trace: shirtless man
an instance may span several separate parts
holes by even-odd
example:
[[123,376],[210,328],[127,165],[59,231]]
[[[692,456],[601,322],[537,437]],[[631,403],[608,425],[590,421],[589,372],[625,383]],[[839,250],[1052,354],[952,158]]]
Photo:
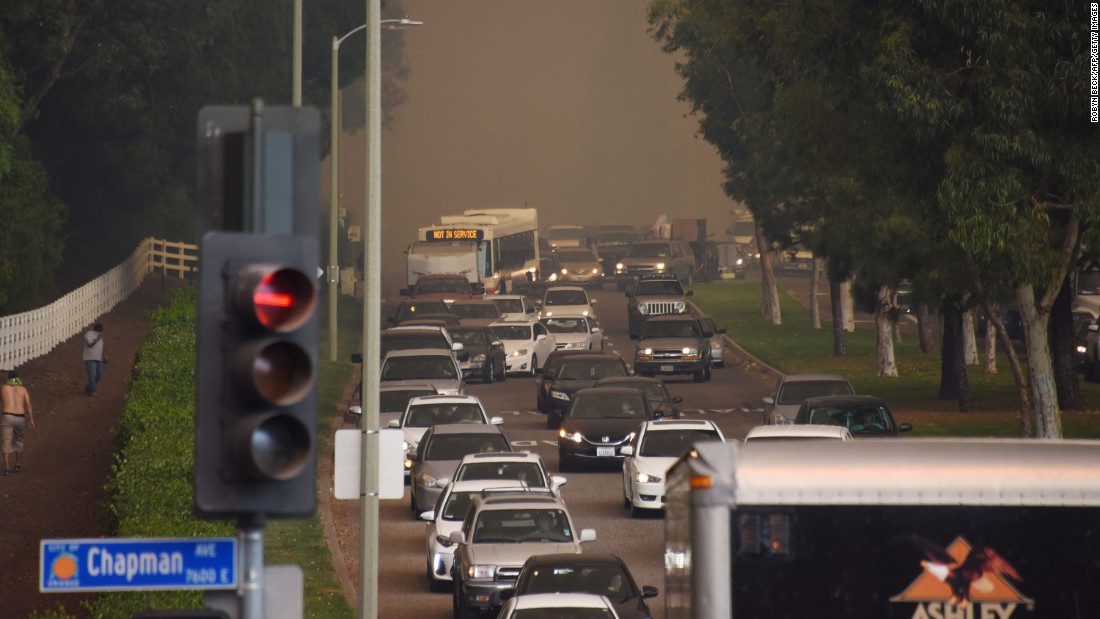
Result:
[[2,415],[0,415],[0,438],[2,445],[4,468],[4,477],[22,471],[19,461],[24,445],[25,432],[27,428],[35,429],[32,407],[28,391],[23,385],[16,371],[11,370],[5,383],[0,386],[0,399],[2,399]]

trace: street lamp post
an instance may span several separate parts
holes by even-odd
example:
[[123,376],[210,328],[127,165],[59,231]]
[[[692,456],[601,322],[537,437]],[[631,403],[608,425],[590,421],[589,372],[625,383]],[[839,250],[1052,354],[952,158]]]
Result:
[[[333,37],[331,50],[330,137],[331,150],[330,159],[330,206],[331,210],[329,236],[330,242],[327,280],[329,288],[329,341],[330,361],[337,361],[337,307],[339,274],[338,253],[338,221],[340,197],[339,184],[340,129],[342,117],[340,102],[339,73],[339,50],[344,40],[356,33],[365,29],[367,25],[363,24],[338,37]],[[391,28],[402,28],[408,26],[422,25],[422,22],[411,20],[407,18],[381,20],[379,25]]]

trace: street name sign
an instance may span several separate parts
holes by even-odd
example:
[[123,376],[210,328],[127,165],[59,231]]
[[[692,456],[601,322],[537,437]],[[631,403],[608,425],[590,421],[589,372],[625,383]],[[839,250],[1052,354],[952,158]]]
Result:
[[44,540],[40,541],[40,592],[132,591],[137,590],[209,590],[237,588],[237,542],[236,538],[106,539],[64,539]]

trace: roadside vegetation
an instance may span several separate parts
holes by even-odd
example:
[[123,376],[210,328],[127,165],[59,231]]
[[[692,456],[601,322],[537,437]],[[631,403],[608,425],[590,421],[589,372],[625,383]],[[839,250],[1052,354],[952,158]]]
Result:
[[[784,373],[837,373],[846,377],[858,392],[886,397],[899,421],[912,421],[905,414],[921,414],[921,421],[916,423],[913,436],[988,436],[1011,437],[1020,435],[1020,404],[1006,359],[999,353],[997,374],[988,374],[979,366],[969,366],[967,370],[972,397],[972,412],[957,413],[957,400],[937,400],[941,368],[939,351],[926,354],[921,352],[914,329],[896,343],[898,377],[877,376],[875,330],[873,325],[859,325],[854,332],[845,333],[847,356],[833,356],[832,325],[824,321],[821,329],[812,329],[808,308],[781,290],[780,298],[784,319],[783,325],[774,325],[761,315],[761,288],[758,282],[695,284],[693,301],[714,318],[740,346],[764,363]],[[1093,407],[1074,411],[1064,411],[1064,438],[1100,438],[1100,386],[1080,381],[1084,399]]]
[[[112,537],[234,537],[236,524],[230,521],[203,521],[193,515],[194,400],[195,372],[196,292],[191,287],[177,291],[169,305],[152,313],[149,337],[140,349],[117,433],[118,449],[109,488],[111,496],[107,509]],[[354,616],[334,572],[318,514],[307,519],[270,521],[265,531],[265,565],[296,564],[305,572],[305,617],[341,618]],[[128,617],[143,609],[195,609],[204,607],[200,592],[163,591],[134,593],[109,593],[93,597],[84,607],[89,616],[108,618]],[[318,410],[335,412],[353,370],[350,363],[322,362],[318,386]],[[317,452],[323,453],[338,415],[320,415]],[[61,610],[34,615],[41,619],[67,616]]]

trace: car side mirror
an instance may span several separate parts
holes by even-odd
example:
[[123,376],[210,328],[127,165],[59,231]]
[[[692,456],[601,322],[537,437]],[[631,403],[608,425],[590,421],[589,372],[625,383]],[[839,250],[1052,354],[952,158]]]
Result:
[[408,288],[401,288],[399,291],[399,295],[402,296],[412,296],[412,291]]
[[654,419],[662,419],[666,416],[664,411],[660,409],[656,409],[658,410],[654,410],[653,415]]
[[485,294],[486,290],[484,284],[481,282],[476,282],[471,284],[471,288],[475,294]]
[[598,300],[599,299],[591,298],[589,300],[589,304],[592,305],[593,305],[597,304]]
[[582,529],[580,533],[580,543],[589,542],[597,540],[597,535],[595,529],[588,529]]
[[1088,325],[1087,330],[1094,333],[1100,331],[1100,327],[1095,323],[1093,323]]
[[419,519],[425,521],[430,522],[434,521],[435,517],[435,513],[434,509],[429,511],[426,511],[419,514]]
[[536,342],[544,340],[547,336],[544,334],[537,334],[535,338]]
[[632,445],[627,445],[620,448],[620,454],[624,456],[634,456],[634,449]]
[[501,425],[505,422],[503,418],[498,416],[495,416],[490,418],[490,425]]
[[463,531],[457,530],[458,531],[453,531],[449,534],[448,539],[454,544],[459,544],[465,542],[465,537]]
[[638,334],[630,334],[630,336],[629,336],[631,340],[637,340],[641,339],[641,336]]
[[911,423],[903,423],[899,425],[898,430],[900,432],[907,432],[912,431],[913,427]]
[[724,334],[728,331],[724,328],[719,328],[716,330],[716,334]]
[[659,594],[658,590],[655,586],[647,585],[642,587],[642,598],[650,598],[657,597]]
[[770,396],[766,396],[768,397],[763,397],[762,400],[763,404],[764,404],[768,406],[773,406],[775,403],[774,397]]
[[536,372],[542,374],[544,378],[551,381],[556,379],[556,370],[547,370],[544,368],[539,368]]
[[494,341],[490,342],[490,347],[503,347],[503,342],[500,340],[492,340]]
[[387,320],[389,324],[394,325],[398,324],[398,322],[396,318],[391,316],[392,317],[387,317]]
[[567,483],[567,478],[563,476],[558,475],[550,476],[550,481],[552,488],[559,488]]
[[398,420],[391,420],[387,423],[387,427],[392,428],[400,428],[401,426],[400,421]]
[[499,591],[499,598],[503,603],[515,596],[515,588],[507,588]]
[[361,417],[362,415],[362,411],[361,406],[357,405],[353,405],[348,408],[348,412],[353,415]]
[[593,327],[590,332],[593,333],[599,333],[601,332],[601,328],[599,327]]

